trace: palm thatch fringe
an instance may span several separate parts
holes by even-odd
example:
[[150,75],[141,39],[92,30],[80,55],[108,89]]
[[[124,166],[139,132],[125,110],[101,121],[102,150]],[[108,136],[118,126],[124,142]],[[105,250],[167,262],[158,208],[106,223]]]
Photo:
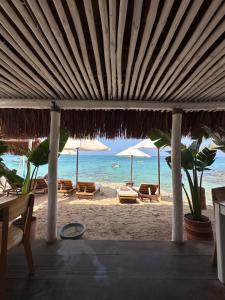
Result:
[[[124,110],[62,110],[61,119],[61,127],[67,129],[71,135],[79,138],[88,137],[93,138],[97,136],[109,138],[123,137],[128,138],[145,138],[151,129],[156,128],[169,132],[171,131],[172,120],[172,116],[171,112],[163,111],[146,111]],[[0,109],[0,133],[3,138],[34,138],[48,136],[50,124],[50,114],[49,110],[21,109]],[[184,112],[182,123],[182,134],[187,135],[191,133],[195,133],[203,126],[207,126],[214,130],[220,127],[225,128],[225,111],[220,111],[214,112],[200,111],[198,112]]]

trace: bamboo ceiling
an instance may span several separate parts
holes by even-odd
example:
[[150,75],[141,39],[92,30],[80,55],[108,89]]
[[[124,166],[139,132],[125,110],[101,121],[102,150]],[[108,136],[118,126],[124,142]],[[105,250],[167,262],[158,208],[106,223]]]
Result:
[[205,106],[208,100],[218,102],[224,101],[225,95],[225,0],[125,0],[27,0],[0,0],[0,99],[39,99],[104,100],[139,100],[165,102],[200,102]]

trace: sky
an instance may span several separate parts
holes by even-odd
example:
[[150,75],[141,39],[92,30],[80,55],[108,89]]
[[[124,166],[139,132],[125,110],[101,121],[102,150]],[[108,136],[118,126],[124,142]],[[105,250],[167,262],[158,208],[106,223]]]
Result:
[[[113,140],[102,138],[97,139],[109,147],[112,150],[106,151],[100,151],[88,152],[82,151],[81,150],[80,155],[114,155],[121,151],[125,150],[129,147],[133,146],[143,140],[139,139],[124,139],[118,138]],[[157,150],[153,149],[146,149],[143,151],[153,156],[157,156]],[[185,144],[190,144],[191,140],[190,138],[183,138],[182,141]],[[225,157],[225,154],[218,150],[217,155],[218,157],[221,156]],[[207,146],[208,145],[210,144],[211,140],[203,141],[203,145]],[[166,155],[167,155],[166,151],[161,151],[161,156]]]

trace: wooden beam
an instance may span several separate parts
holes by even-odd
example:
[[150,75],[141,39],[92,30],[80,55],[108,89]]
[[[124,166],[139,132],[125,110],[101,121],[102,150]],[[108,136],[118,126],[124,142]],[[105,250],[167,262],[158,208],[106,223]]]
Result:
[[109,110],[113,109],[132,110],[149,110],[170,111],[175,108],[179,108],[183,110],[190,111],[202,111],[200,110],[210,111],[225,110],[225,102],[222,97],[217,99],[218,101],[196,102],[197,103],[183,101],[177,102],[170,102],[148,101],[126,100],[128,101],[112,100],[108,100],[104,101],[100,100],[75,100],[77,99],[69,100],[67,99],[55,100],[55,98],[49,99],[30,99],[28,98],[24,99],[14,98],[0,98],[0,108],[17,108],[46,109],[50,109],[51,105],[51,101],[56,101],[58,105],[63,109],[90,110]]

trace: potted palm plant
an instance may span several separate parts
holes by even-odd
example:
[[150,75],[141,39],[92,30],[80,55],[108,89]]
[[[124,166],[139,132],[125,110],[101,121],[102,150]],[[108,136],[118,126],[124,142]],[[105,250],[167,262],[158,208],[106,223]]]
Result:
[[[185,228],[187,235],[187,239],[198,240],[212,240],[213,238],[212,227],[211,222],[207,217],[202,214],[202,209],[201,200],[202,196],[201,194],[203,190],[202,185],[204,171],[208,170],[215,160],[216,150],[206,147],[201,150],[200,149],[202,142],[202,136],[193,142],[188,147],[181,143],[181,166],[186,176],[189,189],[185,185],[183,182],[182,186],[184,191],[187,198],[190,210],[190,213],[184,215],[184,220]],[[150,138],[158,141],[155,142],[163,146],[170,146],[170,138],[168,135],[157,130],[150,134]],[[166,159],[167,163],[171,168],[171,154]]]

